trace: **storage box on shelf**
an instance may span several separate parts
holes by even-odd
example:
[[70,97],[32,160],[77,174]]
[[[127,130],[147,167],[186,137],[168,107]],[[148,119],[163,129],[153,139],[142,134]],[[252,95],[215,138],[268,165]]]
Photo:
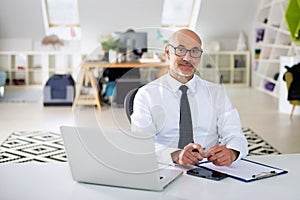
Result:
[[299,47],[291,41],[290,34],[287,27],[284,17],[288,1],[289,0],[263,0],[257,14],[257,22],[255,26],[255,41],[253,53],[253,72],[252,85],[259,90],[271,95],[275,97],[278,97],[279,88],[278,83],[278,77],[280,69],[280,56],[292,56],[296,55],[300,53],[300,47]]
[[75,53],[49,52],[0,52],[0,70],[6,71],[8,76],[8,85],[41,85],[45,84],[49,77],[56,73],[63,74],[71,74],[75,79],[80,69],[79,66],[82,61],[86,55]]
[[245,86],[249,86],[249,79],[250,77],[249,73],[250,65],[250,55],[248,51],[241,51],[243,52],[235,51],[220,51],[218,52],[208,52],[202,56],[200,67],[200,74],[204,76],[204,78],[214,82],[222,83],[228,85]]

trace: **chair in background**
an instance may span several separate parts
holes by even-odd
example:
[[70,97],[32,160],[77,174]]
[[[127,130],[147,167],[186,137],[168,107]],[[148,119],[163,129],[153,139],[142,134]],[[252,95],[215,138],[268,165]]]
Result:
[[0,71],[0,97],[3,97],[4,96],[4,92],[5,88],[4,88],[6,84],[7,75],[5,71]]
[[131,90],[130,90],[125,97],[124,102],[124,106],[127,118],[128,118],[129,122],[131,122],[131,118],[130,117],[133,112],[133,104],[135,96],[139,88],[135,88]]
[[123,79],[119,79],[116,81],[116,85],[115,87],[112,105],[114,105],[118,107],[123,107],[124,105],[125,98],[129,91],[133,90],[132,89],[138,88],[142,85],[140,79],[125,79],[121,78]]
[[[284,79],[286,82],[287,90],[289,94],[290,92],[290,88],[293,81],[293,73],[287,71],[284,75]],[[294,110],[296,105],[300,105],[300,99],[298,100],[288,100],[289,102],[292,106],[292,108],[290,114],[290,119],[292,119]]]
[[114,94],[112,102],[115,106],[123,107],[125,98],[128,92],[133,89],[136,88],[140,87],[142,85],[142,81],[140,76],[140,72],[139,68],[133,68],[129,70],[124,74],[120,77],[115,80],[116,84],[114,90]]
[[53,74],[47,81],[44,87],[43,93],[44,95],[44,106],[72,106],[75,95],[75,82],[70,74]]

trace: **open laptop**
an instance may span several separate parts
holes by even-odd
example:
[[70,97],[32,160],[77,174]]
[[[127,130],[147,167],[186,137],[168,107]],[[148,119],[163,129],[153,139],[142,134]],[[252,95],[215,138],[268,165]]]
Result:
[[170,183],[182,174],[182,170],[170,169],[165,169],[168,167],[159,167],[156,156],[153,137],[149,136],[134,135],[134,133],[108,129],[93,128],[64,126],[60,127],[72,175],[74,180],[80,182],[106,185],[149,190],[162,190]]

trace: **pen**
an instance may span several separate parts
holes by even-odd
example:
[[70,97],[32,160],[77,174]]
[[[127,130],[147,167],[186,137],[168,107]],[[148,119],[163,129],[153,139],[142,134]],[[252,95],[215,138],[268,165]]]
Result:
[[[201,153],[197,150],[199,149],[193,149],[192,152],[194,152]],[[205,147],[201,149],[203,149],[203,152],[205,152],[206,148]]]
[[[219,145],[221,142],[221,137],[219,134],[216,142],[215,145]],[[204,147],[203,147],[202,146],[203,152],[204,154],[205,152],[208,148]],[[200,153],[197,149],[193,149],[192,152],[195,152]]]
[[205,149],[206,148],[203,148],[203,152],[204,154],[201,153],[200,153],[198,149],[193,149],[192,152],[197,152],[198,153],[203,157],[205,157],[205,153],[204,153]]
[[196,152],[199,153],[198,149],[193,149],[192,152]]

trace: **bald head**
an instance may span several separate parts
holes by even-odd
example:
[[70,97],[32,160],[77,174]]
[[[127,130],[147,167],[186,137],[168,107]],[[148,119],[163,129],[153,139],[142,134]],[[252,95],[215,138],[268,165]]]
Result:
[[202,42],[198,34],[193,31],[189,29],[181,29],[173,33],[173,34],[170,39],[170,43],[174,45],[178,45],[180,43],[184,41],[185,42],[197,44],[200,46],[202,46]]

